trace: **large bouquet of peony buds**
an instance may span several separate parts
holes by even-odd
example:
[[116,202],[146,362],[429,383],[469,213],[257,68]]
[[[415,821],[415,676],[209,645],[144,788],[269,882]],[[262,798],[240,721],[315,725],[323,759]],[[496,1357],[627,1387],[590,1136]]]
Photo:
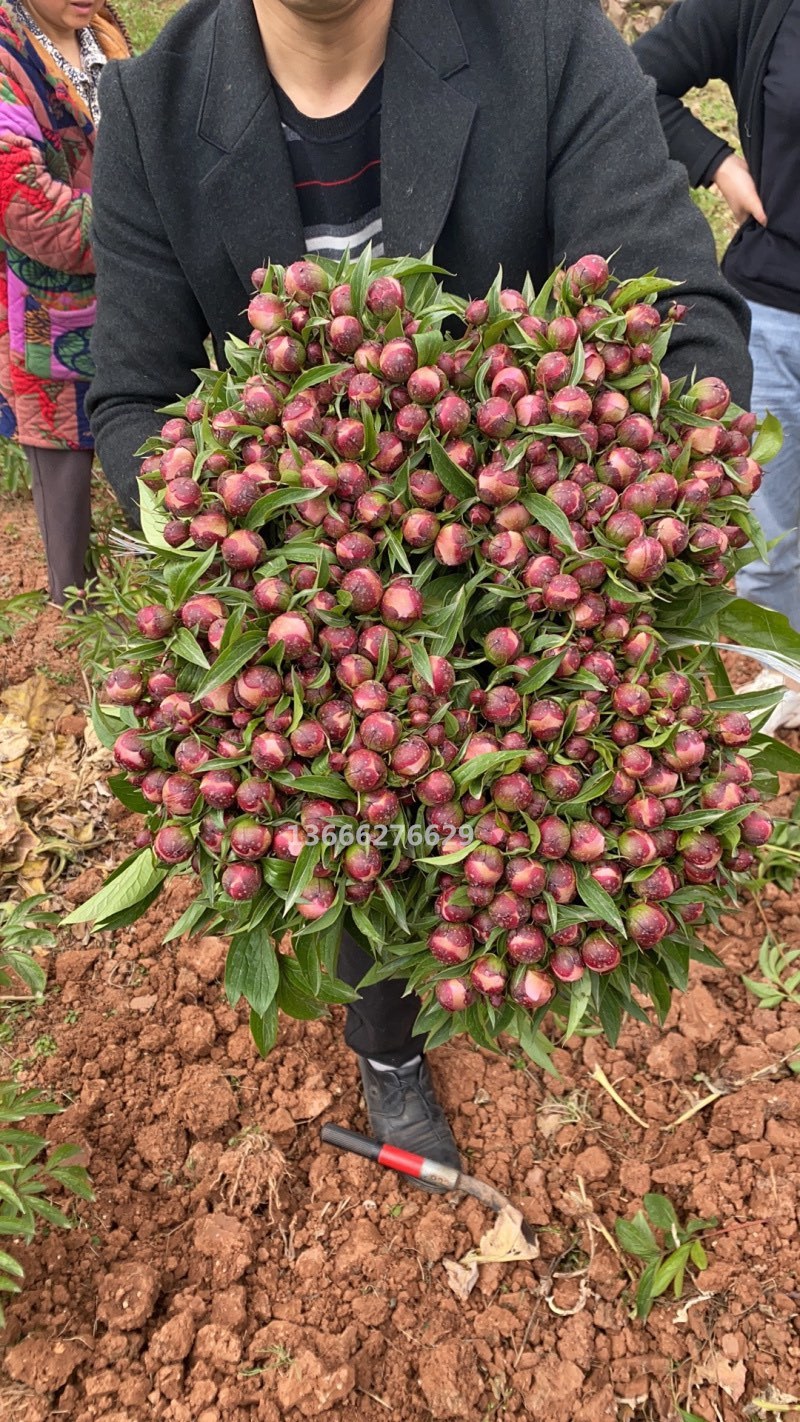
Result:
[[652,304],[674,284],[651,275],[615,284],[604,259],[591,255],[556,273],[540,294],[494,286],[484,301],[447,296],[429,263],[369,259],[301,262],[254,272],[250,341],[229,340],[226,371],[200,371],[198,391],[170,408],[160,436],[144,448],[140,484],[148,569],[141,604],[99,698],[94,721],[121,769],[114,785],[124,802],[147,817],[140,849],[75,917],[112,927],[139,915],[171,873],[194,871],[199,892],[172,935],[215,928],[232,935],[226,980],[231,1000],[246,996],[262,1051],[275,1040],[278,1008],[305,1018],[353,996],[335,977],[339,937],[345,920],[376,958],[369,979],[405,976],[424,999],[420,1024],[433,1044],[464,1030],[486,1046],[506,1033],[546,1065],[541,1017],[552,1012],[569,1033],[598,1022],[613,1039],[626,1012],[645,1019],[644,998],[663,1020],[673,987],[685,987],[690,959],[715,961],[695,933],[744,891],[771,826],[760,805],[790,753],[753,731],[775,698],[733,698],[718,649],[724,638],[796,654],[800,643],[784,620],[739,601],[725,589],[752,544],[763,549],[747,507],[780,436],[735,406],[719,378],[671,383],[660,369],[674,325],[687,311]]

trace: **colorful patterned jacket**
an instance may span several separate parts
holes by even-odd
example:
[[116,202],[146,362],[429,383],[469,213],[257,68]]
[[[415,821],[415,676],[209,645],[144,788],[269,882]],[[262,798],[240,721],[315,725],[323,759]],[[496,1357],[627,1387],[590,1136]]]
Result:
[[[45,52],[0,4],[0,434],[33,446],[86,449],[93,443],[84,409],[85,393],[93,370],[88,343],[95,315],[94,266],[90,244],[91,172],[95,132],[93,122],[78,93]],[[106,53],[118,57],[129,52],[120,31],[107,19],[92,25]]]

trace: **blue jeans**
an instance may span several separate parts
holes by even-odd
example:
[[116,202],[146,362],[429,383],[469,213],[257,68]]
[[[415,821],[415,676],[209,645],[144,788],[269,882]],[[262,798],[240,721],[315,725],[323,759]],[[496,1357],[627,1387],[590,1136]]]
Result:
[[767,408],[783,426],[784,442],[780,454],[766,466],[762,487],[752,500],[752,507],[768,542],[781,536],[781,542],[771,550],[768,564],[758,560],[749,564],[737,575],[737,592],[748,600],[784,613],[795,628],[800,630],[800,315],[751,302],[752,322],[750,348],[754,369],[752,408],[762,418]]

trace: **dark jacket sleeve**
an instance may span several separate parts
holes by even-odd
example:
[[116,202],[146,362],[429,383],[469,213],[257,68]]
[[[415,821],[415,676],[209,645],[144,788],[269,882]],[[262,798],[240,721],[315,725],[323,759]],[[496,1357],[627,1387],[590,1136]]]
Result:
[[[684,283],[675,296],[691,308],[686,325],[676,328],[665,367],[672,378],[697,370],[698,375],[716,374],[728,383],[737,402],[746,406],[750,397],[752,370],[746,342],[750,316],[745,302],[720,275],[710,228],[690,198],[684,171],[670,160],[653,99],[652,84],[643,75],[629,49],[590,0],[576,0],[567,8],[561,0],[551,0],[553,15],[548,48],[550,99],[548,147],[548,215],[554,260],[571,260],[588,251],[613,254],[613,272],[620,277],[638,276],[657,268],[661,275]],[[562,15],[570,9],[569,33]]]
[[737,29],[740,6],[737,0],[682,0],[672,5],[661,22],[637,40],[633,48],[642,69],[656,80],[658,109],[671,157],[686,166],[691,186],[709,185],[722,161],[734,151],[729,144],[696,118],[681,99],[692,88],[705,86],[711,78],[721,78],[730,85],[735,75],[737,47]]
[[103,111],[93,168],[94,225],[93,240],[97,277],[98,312],[91,345],[97,371],[86,401],[101,465],[125,513],[135,523],[139,522],[135,452],[146,439],[157,433],[164,419],[155,412],[196,385],[193,369],[207,364],[203,346],[208,325],[170,246],[146,180],[131,112],[124,92],[120,67],[111,63],[104,73],[101,91]]

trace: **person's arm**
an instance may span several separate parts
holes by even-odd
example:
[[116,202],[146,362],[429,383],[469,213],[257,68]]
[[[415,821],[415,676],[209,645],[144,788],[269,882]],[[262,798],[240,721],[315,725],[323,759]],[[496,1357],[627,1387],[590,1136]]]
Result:
[[127,516],[135,523],[139,523],[135,450],[158,431],[164,419],[155,412],[197,385],[192,370],[207,363],[203,345],[209,327],[167,238],[144,173],[134,122],[124,93],[120,66],[108,65],[101,86],[103,117],[98,133],[93,176],[94,206],[93,242],[97,272],[98,314],[91,345],[96,371],[86,403],[102,468]]
[[666,366],[669,375],[716,374],[727,382],[737,403],[748,404],[752,373],[746,342],[750,322],[746,304],[720,275],[710,228],[691,200],[682,169],[669,158],[650,86],[628,48],[590,0],[575,0],[569,7],[569,31],[565,30],[563,0],[550,0],[551,15],[548,215],[554,260],[572,260],[587,251],[613,255],[613,270],[620,277],[638,276],[657,268],[660,275],[683,282],[675,297],[691,309],[686,324],[675,329]]
[[91,274],[94,269],[90,242],[91,196],[54,177],[47,167],[43,133],[18,84],[6,73],[0,72],[0,238],[25,255],[57,271],[74,275]]
[[750,216],[765,226],[767,219],[747,164],[730,145],[695,117],[682,99],[689,89],[705,86],[713,77],[730,82],[736,67],[740,5],[731,0],[683,0],[673,5],[659,24],[639,38],[632,47],[642,69],[656,81],[658,110],[671,157],[685,165],[692,187],[716,185],[739,225]]

